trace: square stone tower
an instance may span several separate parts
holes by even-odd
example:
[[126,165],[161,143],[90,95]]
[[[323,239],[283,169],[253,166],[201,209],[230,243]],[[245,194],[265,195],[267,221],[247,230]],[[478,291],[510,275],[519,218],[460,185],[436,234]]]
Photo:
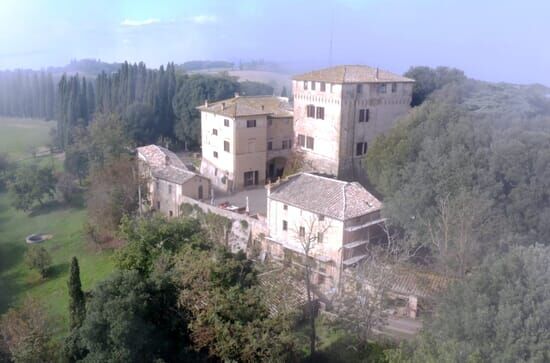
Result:
[[373,67],[358,65],[342,65],[310,72],[293,77],[295,151],[303,153],[306,163],[315,171],[335,176],[345,180],[357,180],[365,176],[362,160],[367,152],[369,144],[379,135],[393,127],[399,118],[409,112],[414,80]]

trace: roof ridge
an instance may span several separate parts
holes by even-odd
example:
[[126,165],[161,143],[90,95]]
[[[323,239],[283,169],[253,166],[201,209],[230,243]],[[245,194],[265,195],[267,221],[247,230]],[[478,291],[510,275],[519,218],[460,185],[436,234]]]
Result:
[[347,184],[348,183],[344,184],[342,189],[343,195],[343,207],[342,214],[343,212],[342,218],[345,219],[346,217],[347,201],[346,194],[346,190]]
[[324,176],[308,172],[301,172],[297,174],[302,174],[311,176],[319,178],[337,182],[345,184],[349,184],[349,182],[335,178]]

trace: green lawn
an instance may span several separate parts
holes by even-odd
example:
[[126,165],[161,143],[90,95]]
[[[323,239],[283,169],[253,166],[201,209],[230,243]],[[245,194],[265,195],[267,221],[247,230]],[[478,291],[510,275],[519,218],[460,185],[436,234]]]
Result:
[[19,159],[31,156],[30,149],[37,146],[46,146],[50,141],[49,131],[56,125],[54,121],[46,121],[34,119],[12,118],[0,117],[0,153],[8,153],[12,159]]
[[[28,294],[37,297],[46,304],[59,323],[57,327],[59,333],[67,328],[68,297],[66,284],[70,260],[74,255],[79,258],[83,288],[88,291],[99,281],[103,279],[113,271],[114,265],[110,257],[111,252],[107,251],[99,252],[87,244],[83,236],[83,227],[86,217],[85,209],[64,206],[54,202],[42,209],[30,214],[12,208],[8,194],[3,191],[0,195],[0,314],[4,313],[9,307],[17,304]],[[0,119],[0,152],[8,152],[11,158],[28,157],[25,152],[30,145],[45,145],[49,139],[48,130],[54,124],[35,120]],[[33,233],[45,233],[52,234],[53,238],[41,244],[52,254],[53,266],[49,277],[42,281],[38,273],[29,270],[23,261],[23,256],[28,246],[25,242],[25,237]],[[39,162],[51,162],[51,158],[44,158]],[[18,127],[17,122],[30,127]],[[56,159],[56,167],[60,167],[59,163]]]

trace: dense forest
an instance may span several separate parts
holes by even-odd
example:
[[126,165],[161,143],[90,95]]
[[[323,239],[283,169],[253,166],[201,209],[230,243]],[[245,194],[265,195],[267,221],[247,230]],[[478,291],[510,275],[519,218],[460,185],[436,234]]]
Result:
[[539,85],[528,86],[489,83],[466,78],[462,72],[445,68],[432,69],[418,66],[407,74],[417,79],[412,102],[419,104],[388,134],[377,139],[367,154],[366,165],[370,181],[383,198],[385,205],[384,212],[392,228],[395,241],[412,264],[447,275],[455,282],[438,301],[433,319],[428,319],[420,338],[390,354],[390,362],[485,362],[548,361],[548,301],[550,241],[548,222],[550,214],[550,102],[548,89]]

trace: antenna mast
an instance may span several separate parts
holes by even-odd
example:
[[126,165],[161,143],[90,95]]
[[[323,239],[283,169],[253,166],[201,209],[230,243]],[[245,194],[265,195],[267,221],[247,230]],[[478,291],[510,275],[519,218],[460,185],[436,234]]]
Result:
[[333,56],[333,43],[334,23],[334,3],[332,3],[331,18],[330,28],[329,53],[328,67],[332,66]]

